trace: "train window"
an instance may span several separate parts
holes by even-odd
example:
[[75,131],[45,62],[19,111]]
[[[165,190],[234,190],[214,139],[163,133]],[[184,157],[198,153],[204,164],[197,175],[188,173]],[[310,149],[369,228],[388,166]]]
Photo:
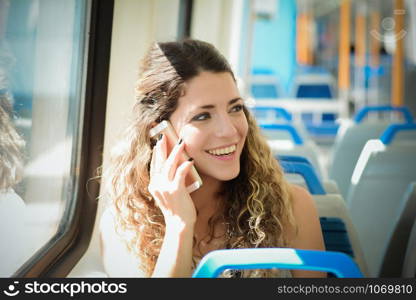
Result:
[[73,217],[77,187],[79,183],[81,127],[85,101],[85,68],[87,19],[90,2],[66,0],[58,1],[16,1],[0,0],[0,185],[0,258],[0,277],[8,277],[16,273],[21,266],[33,256],[45,250],[45,246],[58,239],[66,230]]

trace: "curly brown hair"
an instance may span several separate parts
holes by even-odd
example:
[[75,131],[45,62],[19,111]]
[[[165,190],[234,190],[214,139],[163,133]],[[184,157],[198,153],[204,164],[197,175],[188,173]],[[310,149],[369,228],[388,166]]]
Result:
[[[196,76],[203,70],[216,73],[228,72],[234,77],[232,70],[225,58],[209,43],[196,40],[186,40],[180,42],[154,43],[143,60],[139,79],[136,88],[136,101],[133,113],[133,119],[114,150],[110,164],[103,175],[107,188],[108,196],[116,210],[116,225],[119,234],[123,234],[130,250],[139,257],[141,271],[150,276],[155,266],[164,237],[165,225],[163,216],[148,190],[150,161],[154,143],[148,134],[153,123],[169,118],[177,106],[179,97],[183,94],[185,82]],[[271,152],[254,119],[244,106],[244,113],[247,119],[249,128],[245,144],[240,159],[241,168],[238,177],[223,183],[222,194],[226,200],[222,204],[221,211],[209,221],[212,239],[214,225],[222,219],[228,227],[227,248],[283,247],[288,245],[287,229],[294,224],[290,193],[281,169]]]

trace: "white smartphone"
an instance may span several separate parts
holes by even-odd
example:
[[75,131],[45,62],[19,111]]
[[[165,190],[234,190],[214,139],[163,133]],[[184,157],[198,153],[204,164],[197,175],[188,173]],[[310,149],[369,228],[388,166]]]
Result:
[[[151,129],[149,133],[151,138],[154,138],[160,134],[164,134],[167,139],[167,152],[169,156],[169,154],[177,143],[179,139],[173,127],[169,121],[164,120]],[[199,175],[195,167],[193,166],[185,179],[185,183],[189,194],[198,189],[202,186],[202,180]],[[189,155],[184,151],[183,155],[180,159],[180,163],[181,163],[189,159]]]

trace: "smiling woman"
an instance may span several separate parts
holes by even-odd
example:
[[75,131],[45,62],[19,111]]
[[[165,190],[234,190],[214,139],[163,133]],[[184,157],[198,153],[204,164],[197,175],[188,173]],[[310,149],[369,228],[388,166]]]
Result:
[[203,181],[207,181],[206,177],[213,177],[219,180],[230,180],[236,177],[240,171],[240,163],[239,159],[245,142],[248,128],[247,120],[243,111],[243,103],[231,73],[227,72],[216,73],[204,71],[187,82],[184,95],[179,98],[177,109],[172,114],[170,119],[175,129],[185,137],[185,148],[187,152],[195,161],[195,165],[202,177]]
[[[188,40],[181,42],[155,43],[144,58],[140,77],[136,87],[137,97],[132,121],[115,151],[110,165],[103,174],[109,205],[101,220],[101,236],[103,261],[108,276],[189,277],[202,256],[213,250],[232,248],[289,247],[323,250],[323,242],[317,214],[310,196],[305,190],[290,185],[284,180],[282,171],[262,136],[253,118],[245,107],[238,91],[233,73],[225,58],[210,44],[195,40]],[[258,277],[323,276],[317,272],[304,273],[300,271],[270,270],[255,270],[239,273],[230,271],[231,276]],[[171,151],[168,147],[168,139],[164,134],[155,142],[148,132],[163,120],[169,120],[180,138]],[[185,177],[194,165],[203,180],[202,186],[191,194],[186,190]],[[180,160],[186,151],[189,160]]]

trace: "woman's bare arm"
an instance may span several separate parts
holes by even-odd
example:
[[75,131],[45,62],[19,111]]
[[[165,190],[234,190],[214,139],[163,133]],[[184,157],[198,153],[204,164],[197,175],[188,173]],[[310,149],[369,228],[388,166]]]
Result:
[[193,225],[188,225],[184,224],[179,220],[171,220],[166,225],[166,232],[160,252],[152,277],[190,277],[192,274],[192,260],[193,238],[194,232]]

